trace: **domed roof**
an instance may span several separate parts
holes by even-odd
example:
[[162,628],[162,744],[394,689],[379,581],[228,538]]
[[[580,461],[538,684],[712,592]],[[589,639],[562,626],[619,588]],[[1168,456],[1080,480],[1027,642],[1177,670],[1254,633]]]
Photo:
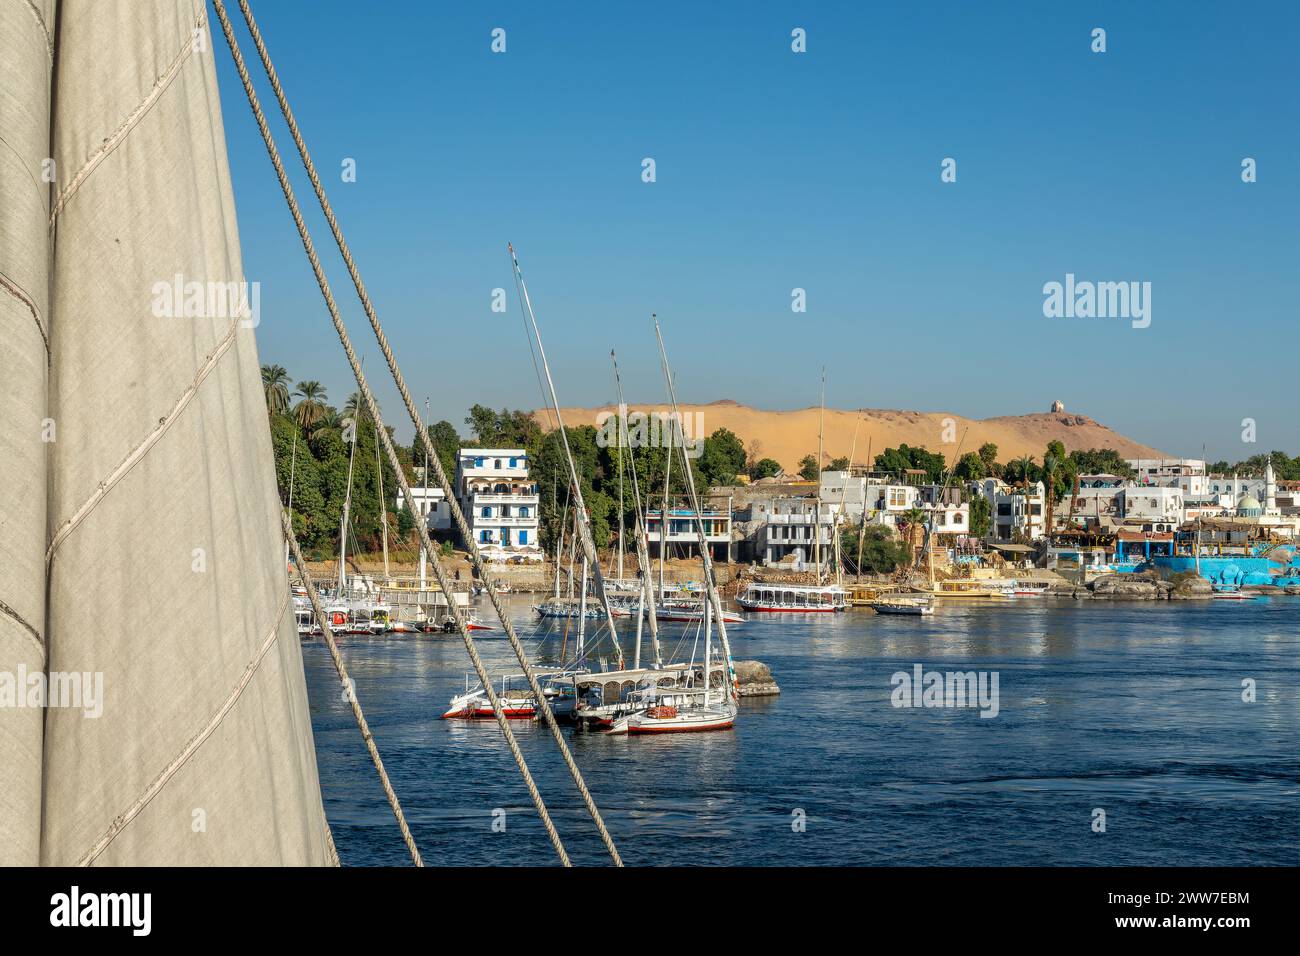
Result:
[[1259,515],[1263,513],[1263,508],[1258,499],[1250,495],[1246,495],[1239,503],[1236,510],[1238,515]]

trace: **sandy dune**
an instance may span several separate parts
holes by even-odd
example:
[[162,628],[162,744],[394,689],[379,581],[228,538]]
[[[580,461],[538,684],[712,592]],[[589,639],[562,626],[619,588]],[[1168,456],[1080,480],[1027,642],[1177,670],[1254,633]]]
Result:
[[[985,441],[997,444],[1001,463],[1028,453],[1039,462],[1049,440],[1060,440],[1068,450],[1111,447],[1126,457],[1162,457],[1161,451],[1131,440],[1088,417],[1072,413],[1045,413],[972,420],[951,413],[871,409],[862,410],[853,460],[859,463],[884,449],[904,443],[946,453],[951,461],[961,442],[961,452],[976,451]],[[773,457],[788,471],[795,471],[801,458],[817,452],[819,412],[817,407],[788,411],[767,411],[724,400],[702,405],[682,405],[682,414],[690,417],[686,428],[693,429],[697,412],[701,417],[705,436],[724,426],[739,436],[760,458]],[[825,409],[825,451],[827,458],[849,456],[859,411]],[[601,408],[564,408],[561,413],[567,425],[595,424],[599,412],[613,410],[612,405]],[[667,411],[667,406],[630,404],[631,411]],[[550,421],[544,412],[533,413],[544,426]],[[945,427],[953,442],[945,443]]]

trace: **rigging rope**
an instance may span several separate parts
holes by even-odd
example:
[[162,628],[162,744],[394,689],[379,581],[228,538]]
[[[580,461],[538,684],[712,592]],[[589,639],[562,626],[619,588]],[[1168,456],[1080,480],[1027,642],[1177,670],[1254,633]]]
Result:
[[[380,420],[378,409],[360,366],[302,215],[250,78],[222,0],[212,0],[232,55],[236,68],[317,282],[324,298],[334,326],[368,409],[376,420]],[[439,585],[448,598],[448,606],[476,673],[491,704],[495,717],[559,859],[564,866],[571,866],[570,860],[524,758],[469,631],[464,614],[452,598],[451,583],[432,546],[425,523],[417,522],[421,543],[429,557]],[[387,429],[381,428],[379,432],[386,454],[396,474],[405,501],[413,514],[417,512],[414,496],[402,470]],[[549,710],[530,672],[530,680],[538,699],[538,705]],[[433,461],[442,478],[441,464],[436,457]],[[409,394],[404,392],[405,399],[410,404]]]
[[355,691],[355,687],[348,673],[314,583],[309,574],[288,514],[282,508],[281,515],[284,535],[290,547],[300,577],[305,587],[340,681],[346,689],[353,713],[409,852],[416,867],[425,866],[403,813],[400,803],[387,774]]
[[[624,865],[540,686],[527,655],[493,585],[442,464],[425,429],[421,428],[419,415],[325,192],[293,115],[247,0],[238,2],[273,91],[324,214],[401,397],[451,509],[453,519],[467,545],[471,560],[522,668],[543,720],[550,730],[570,774],[616,867]],[[302,238],[346,353],[377,422],[379,415],[354,359],[346,329],[342,324],[272,138],[229,23],[223,0],[213,1],[247,95]],[[567,866],[568,859],[528,771],[477,654],[474,643],[455,603],[448,597],[453,616],[504,733],[560,857]],[[417,513],[409,487],[397,461],[386,429],[380,428],[382,440],[412,513]],[[424,522],[418,522],[419,536],[445,594],[452,593],[433,550]]]

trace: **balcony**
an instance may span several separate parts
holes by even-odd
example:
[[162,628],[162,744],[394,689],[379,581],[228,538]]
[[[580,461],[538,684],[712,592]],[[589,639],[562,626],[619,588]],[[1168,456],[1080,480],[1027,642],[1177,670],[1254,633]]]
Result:
[[539,503],[539,495],[534,493],[524,494],[492,493],[476,493],[471,496],[472,507],[477,508],[489,506],[531,507],[535,511]]

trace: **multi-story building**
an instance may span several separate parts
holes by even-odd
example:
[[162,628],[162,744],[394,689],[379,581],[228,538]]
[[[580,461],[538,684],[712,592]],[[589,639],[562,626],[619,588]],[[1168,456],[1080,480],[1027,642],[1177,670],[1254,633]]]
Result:
[[767,514],[763,538],[763,562],[769,566],[794,557],[795,568],[800,569],[815,562],[819,545],[822,564],[832,560],[834,514],[814,497],[780,497],[773,500]]
[[506,558],[518,555],[528,560],[540,560],[542,556],[538,539],[539,520],[538,516],[539,498],[536,484],[530,480],[525,449],[462,448],[458,453],[455,489],[474,541],[479,547]]
[[[646,537],[651,556],[657,556],[666,543],[666,556],[690,556],[699,554],[699,534],[696,512],[691,508],[669,506],[666,537],[663,530],[663,510],[650,510],[646,517]],[[700,516],[711,555],[715,560],[730,561],[732,553],[732,497],[706,498],[702,504]]]
[[990,503],[992,525],[991,536],[995,541],[1012,541],[1017,538],[1032,541],[1044,537],[1046,533],[1046,501],[1045,488],[1042,482],[1038,482],[1026,489],[1013,489],[999,478],[986,478],[971,484],[971,490],[985,497]]

